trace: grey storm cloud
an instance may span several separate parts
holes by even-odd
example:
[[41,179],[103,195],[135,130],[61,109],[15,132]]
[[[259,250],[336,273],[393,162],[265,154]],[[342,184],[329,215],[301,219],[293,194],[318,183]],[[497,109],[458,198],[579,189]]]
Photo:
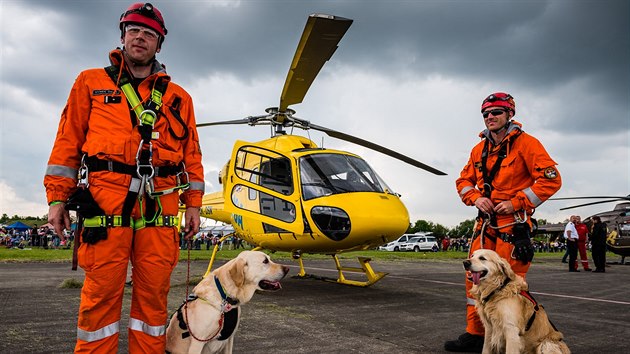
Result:
[[[273,73],[283,80],[286,73],[305,18],[311,12],[322,12],[352,18],[355,22],[342,42],[343,50],[335,56],[335,65],[351,65],[385,73],[403,81],[411,72],[421,77],[436,73],[466,77],[491,77],[504,82],[518,81],[525,85],[536,86],[541,94],[552,93],[555,88],[572,80],[584,80],[596,99],[600,92],[607,92],[605,101],[611,104],[613,111],[628,111],[628,81],[622,78],[630,78],[630,37],[628,33],[628,18],[630,2],[613,0],[593,1],[357,1],[306,2],[286,1],[240,1],[209,2],[197,1],[153,2],[163,11],[169,32],[162,57],[169,67],[190,69],[180,72],[180,80],[190,80],[219,72],[229,72],[245,81]],[[30,4],[39,12],[62,12],[72,38],[65,38],[71,48],[59,54],[71,64],[92,50],[106,51],[116,45],[118,17],[127,6],[127,2],[35,1]],[[14,76],[7,72],[7,80],[27,85],[38,82],[44,98],[51,93],[48,88],[60,80],[53,69],[50,75]],[[619,126],[627,118],[618,114],[610,117]],[[565,120],[559,120],[554,129],[565,125]],[[603,129],[602,125],[594,125],[593,129]]]

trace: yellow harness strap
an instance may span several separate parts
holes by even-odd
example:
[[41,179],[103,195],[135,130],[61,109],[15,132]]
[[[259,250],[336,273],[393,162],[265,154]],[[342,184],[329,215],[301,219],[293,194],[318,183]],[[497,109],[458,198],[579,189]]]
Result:
[[[123,217],[119,215],[104,215],[100,216],[96,216],[91,218],[85,218],[83,222],[83,227],[119,227],[123,226]],[[133,219],[129,217],[130,221],[130,227],[134,227]]]
[[138,230],[148,226],[167,227],[177,227],[179,224],[179,216],[167,216],[163,215],[156,218],[157,219],[150,223],[143,218],[135,220],[134,225],[134,230]]
[[[179,224],[179,216],[162,216],[155,219],[155,221],[150,223],[141,218],[134,221],[131,217],[130,219],[130,227],[136,230],[149,226],[164,227],[177,227]],[[83,227],[123,227],[123,217],[119,215],[103,215],[84,219]]]

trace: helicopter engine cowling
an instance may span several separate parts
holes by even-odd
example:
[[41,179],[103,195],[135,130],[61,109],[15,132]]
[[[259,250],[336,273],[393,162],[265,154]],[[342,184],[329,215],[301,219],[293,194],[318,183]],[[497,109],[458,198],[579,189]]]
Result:
[[333,195],[317,198],[312,200],[302,201],[307,221],[312,230],[325,237],[327,241],[322,240],[317,242],[311,247],[307,245],[302,245],[301,249],[306,252],[316,252],[333,251],[337,253],[354,250],[369,249],[397,238],[405,232],[409,226],[409,219],[408,212],[398,196],[384,193],[360,192]]

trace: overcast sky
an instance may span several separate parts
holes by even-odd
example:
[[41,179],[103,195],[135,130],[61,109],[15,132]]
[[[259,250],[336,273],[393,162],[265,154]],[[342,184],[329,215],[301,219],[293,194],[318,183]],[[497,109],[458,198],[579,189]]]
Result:
[[[493,91],[507,91],[516,98],[517,120],[522,122],[525,131],[540,139],[558,165],[564,184],[557,197],[592,195],[629,195],[630,189],[630,2],[624,0],[484,1],[462,0],[439,1],[357,0],[311,1],[162,1],[152,3],[162,11],[169,32],[158,59],[166,65],[171,78],[189,91],[195,103],[197,122],[228,120],[263,114],[266,107],[277,106],[286,75],[309,13],[327,13],[355,20],[331,60],[324,66],[302,104],[292,106],[297,117],[381,144],[446,172],[449,176],[436,176],[375,152],[309,130],[314,143],[360,154],[402,198],[413,220],[424,219],[452,227],[476,215],[474,208],[462,204],[453,185],[484,127],[479,110],[482,99]],[[119,17],[132,1],[0,1],[0,214],[41,216],[47,213],[43,177],[60,116],[75,78],[83,69],[108,66],[107,52],[120,45]],[[258,141],[269,137],[268,127],[221,126],[200,128],[207,192],[221,189],[216,176],[229,157],[234,140]],[[572,202],[548,201],[538,209],[535,216],[553,222],[563,221],[573,211],[558,211]],[[573,210],[583,216],[613,208],[613,203]]]

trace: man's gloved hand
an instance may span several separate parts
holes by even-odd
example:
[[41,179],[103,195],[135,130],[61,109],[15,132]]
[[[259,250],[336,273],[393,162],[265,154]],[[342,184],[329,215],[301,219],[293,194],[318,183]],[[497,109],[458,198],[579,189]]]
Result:
[[524,263],[528,263],[532,261],[534,256],[534,249],[530,239],[528,238],[523,238],[525,239],[515,240],[513,244],[514,245],[513,256]]
[[520,224],[516,224],[513,229],[513,237],[512,241],[514,248],[512,255],[514,258],[519,260],[524,263],[528,263],[532,261],[534,256],[534,249],[531,241],[529,225],[525,223]]

